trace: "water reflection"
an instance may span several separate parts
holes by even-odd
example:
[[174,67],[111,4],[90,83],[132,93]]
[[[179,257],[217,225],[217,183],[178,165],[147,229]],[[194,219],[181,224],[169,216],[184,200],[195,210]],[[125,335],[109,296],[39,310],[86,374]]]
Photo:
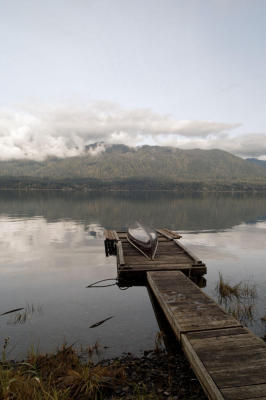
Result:
[[25,217],[20,219],[0,216],[0,250],[2,257],[2,263],[6,261],[10,262],[21,261],[37,261],[41,254],[49,258],[49,253],[54,253],[57,249],[72,248],[74,252],[75,249],[89,245],[94,245],[88,240],[103,238],[103,228],[97,224],[89,225],[85,231],[88,234],[84,234],[84,225],[70,220],[56,221],[48,223],[44,217],[27,218]]
[[[0,248],[1,252],[0,271],[0,313],[21,307],[24,303],[42,305],[43,313],[33,312],[24,318],[22,310],[16,320],[14,315],[0,319],[1,340],[8,336],[14,348],[13,356],[22,357],[31,345],[37,345],[42,350],[54,350],[57,344],[77,342],[85,347],[99,342],[103,350],[103,357],[113,356],[124,351],[137,352],[153,347],[159,329],[146,288],[142,286],[129,286],[136,283],[118,282],[113,286],[94,289],[85,288],[91,283],[106,279],[117,279],[115,257],[105,257],[103,241],[104,228],[121,230],[138,218],[155,227],[167,227],[183,233],[182,241],[207,264],[208,270],[206,292],[218,301],[218,295],[215,288],[221,271],[227,280],[236,282],[249,280],[257,285],[257,297],[254,302],[253,317],[247,324],[260,336],[265,335],[265,325],[261,319],[266,313],[266,196],[260,195],[220,194],[204,195],[198,194],[182,195],[174,193],[120,193],[0,192]],[[91,329],[92,325],[111,316],[115,317]]]
[[259,220],[266,221],[266,194],[217,193],[209,194],[186,194],[171,192],[91,192],[84,193],[78,192],[43,191],[19,192],[7,191],[0,193],[0,205],[1,215],[11,216],[16,219],[23,217],[29,218],[42,217],[51,222],[64,219],[81,222],[87,226],[95,223],[108,229],[124,229],[135,220],[142,219],[144,223],[158,227],[163,225],[172,229],[193,230],[222,230],[231,228],[244,222],[251,224]]

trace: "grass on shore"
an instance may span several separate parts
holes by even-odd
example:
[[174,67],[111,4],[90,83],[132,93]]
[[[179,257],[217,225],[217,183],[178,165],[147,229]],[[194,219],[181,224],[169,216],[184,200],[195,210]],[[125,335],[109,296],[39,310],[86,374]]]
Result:
[[82,364],[75,350],[70,346],[63,345],[55,354],[49,355],[38,354],[31,352],[26,361],[20,363],[12,364],[3,360],[0,366],[0,398],[4,400],[24,400],[28,399],[45,400],[65,400],[84,399],[99,400],[110,394],[117,384],[121,384],[125,378],[125,371],[114,363],[113,368],[96,365],[89,361],[85,364]]
[[82,349],[82,360],[79,356],[77,351],[71,346],[63,345],[53,354],[38,354],[32,350],[24,362],[6,361],[7,339],[4,344],[0,364],[0,400],[116,400],[160,400],[164,399],[171,400],[177,399],[184,400],[193,400],[206,399],[202,389],[185,359],[181,349],[174,354],[167,354],[162,348],[163,333],[158,333],[156,340],[155,349],[144,352],[144,356],[136,357],[128,353],[121,357],[108,360],[103,360],[93,363],[91,358],[99,353],[99,344],[97,343],[87,350],[88,360],[84,360],[84,349]]

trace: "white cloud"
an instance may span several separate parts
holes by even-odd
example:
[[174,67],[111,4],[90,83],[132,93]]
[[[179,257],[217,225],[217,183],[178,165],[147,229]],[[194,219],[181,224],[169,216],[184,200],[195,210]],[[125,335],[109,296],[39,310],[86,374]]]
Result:
[[183,138],[168,137],[168,141],[163,141],[160,137],[157,141],[158,144],[161,144],[178,147],[185,149],[191,149],[195,148],[206,149],[206,150],[215,148],[227,151],[244,158],[249,157],[254,157],[262,159],[266,159],[266,134],[244,134],[236,136],[229,133],[222,133],[219,135],[213,135],[203,138],[189,138],[181,137]]
[[[160,142],[164,145],[168,142],[174,142],[178,145],[177,137],[182,141],[186,138],[190,138],[191,144],[199,142],[205,143],[209,137],[217,137],[226,133],[239,126],[239,124],[230,124],[211,121],[200,121],[178,120],[169,115],[158,114],[148,109],[125,109],[116,104],[109,102],[96,102],[81,106],[63,105],[55,107],[47,106],[24,106],[17,109],[0,109],[0,160],[26,158],[40,160],[44,159],[48,156],[67,157],[82,154],[86,145],[96,142],[121,143],[133,146],[145,143]],[[94,150],[95,154],[104,148]]]
[[[104,142],[108,144],[121,143],[131,146],[146,144],[166,145],[188,149],[196,148],[207,149],[218,148],[243,157],[257,157],[266,159],[266,134],[234,134],[234,129],[241,125],[206,121],[177,120],[170,115],[159,114],[147,109],[125,109],[116,104],[109,102],[96,102],[77,107],[69,104],[55,107],[47,106],[22,106],[18,109],[0,109],[0,160],[28,158],[29,159],[42,160],[48,156],[67,157],[83,154],[86,145],[98,142]],[[91,155],[96,155],[105,150],[104,144],[99,144],[96,148],[90,148]]]

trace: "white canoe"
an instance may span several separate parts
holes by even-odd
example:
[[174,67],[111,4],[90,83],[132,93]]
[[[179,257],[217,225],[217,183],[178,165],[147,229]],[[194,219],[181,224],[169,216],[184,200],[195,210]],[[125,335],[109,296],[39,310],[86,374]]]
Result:
[[149,259],[154,260],[156,252],[158,245],[158,239],[156,231],[152,229],[145,226],[139,222],[137,222],[128,228],[128,236],[127,234],[128,241],[144,255]]

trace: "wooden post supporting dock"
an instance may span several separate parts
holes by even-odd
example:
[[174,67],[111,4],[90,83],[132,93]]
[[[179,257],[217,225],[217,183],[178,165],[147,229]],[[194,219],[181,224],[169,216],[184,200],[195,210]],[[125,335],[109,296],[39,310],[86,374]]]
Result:
[[116,255],[116,244],[119,240],[119,238],[116,232],[117,231],[109,230],[105,230],[105,250],[106,256],[111,255]]
[[181,272],[177,271],[167,272],[147,272],[148,283],[165,314],[188,359],[206,394],[210,400],[266,400],[266,344],[259,338],[246,329],[234,318],[228,314],[203,292]]

